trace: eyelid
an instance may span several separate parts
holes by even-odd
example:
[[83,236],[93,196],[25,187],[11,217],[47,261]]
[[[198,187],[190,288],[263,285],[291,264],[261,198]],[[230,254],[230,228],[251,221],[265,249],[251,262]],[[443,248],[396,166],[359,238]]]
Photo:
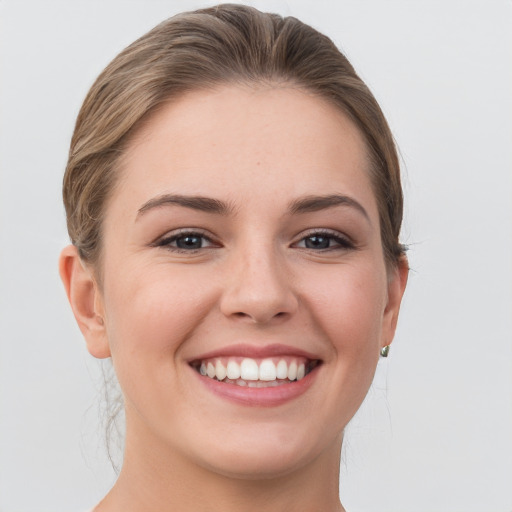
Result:
[[[174,230],[172,230],[157,238],[150,246],[168,248],[171,250],[181,251],[182,249],[170,246],[171,242],[183,236],[190,235],[200,236],[209,242],[210,245],[196,250],[207,249],[216,246],[220,246],[220,244],[216,241],[212,235],[202,228],[197,228],[192,227],[188,228],[181,228]],[[193,250],[187,250],[184,252],[193,252]]]
[[[198,251],[222,246],[209,232],[201,228],[188,227],[169,231],[165,234],[159,237],[149,245],[156,247],[168,248],[169,250],[186,252],[190,253],[195,251],[192,249],[185,250],[169,245],[174,241],[179,238],[186,235],[199,236],[208,242],[208,246],[195,249]],[[316,252],[340,249],[345,250],[353,249],[357,248],[356,244],[351,237],[342,232],[333,229],[325,228],[312,228],[298,234],[295,238],[295,241],[291,243],[291,247],[296,247],[299,243],[312,236],[321,236],[328,237],[338,243],[335,246],[324,249],[317,249],[303,248],[307,250],[313,250]]]
[[312,228],[303,232],[296,236],[296,241],[292,243],[292,246],[296,246],[297,244],[301,242],[305,239],[312,236],[326,236],[336,240],[337,239],[339,240],[338,245],[334,247],[330,247],[326,249],[315,250],[319,252],[338,249],[353,249],[357,248],[356,244],[352,238],[344,233],[339,231],[327,228]]

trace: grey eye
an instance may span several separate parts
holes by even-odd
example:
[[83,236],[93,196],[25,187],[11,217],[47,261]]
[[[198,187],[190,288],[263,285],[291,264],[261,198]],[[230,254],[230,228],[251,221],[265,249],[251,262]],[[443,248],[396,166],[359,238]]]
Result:
[[185,252],[190,251],[190,252],[215,246],[215,244],[204,234],[197,232],[190,232],[182,231],[182,232],[173,234],[162,239],[155,245],[167,248],[170,250],[177,250]]
[[313,235],[305,238],[304,241],[305,247],[309,249],[325,249],[330,247],[332,236],[318,235]]
[[199,235],[190,234],[175,237],[174,242],[176,246],[181,249],[198,249],[203,247],[204,237]]
[[312,233],[302,238],[296,245],[296,247],[319,251],[333,249],[345,250],[354,248],[353,243],[343,235],[336,233],[324,232],[320,232]]

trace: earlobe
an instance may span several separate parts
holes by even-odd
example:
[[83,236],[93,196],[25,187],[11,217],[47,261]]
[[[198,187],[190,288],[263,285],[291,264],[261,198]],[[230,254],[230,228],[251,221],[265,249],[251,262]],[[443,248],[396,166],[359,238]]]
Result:
[[407,283],[409,271],[409,267],[407,257],[403,255],[396,266],[390,270],[390,274],[388,280],[388,299],[384,314],[383,336],[381,342],[381,347],[389,346],[393,340],[396,329],[401,302]]
[[111,356],[105,325],[102,296],[91,270],[84,265],[75,246],[71,245],[62,250],[59,260],[59,273],[77,323],[86,341],[89,352],[96,358],[106,358]]

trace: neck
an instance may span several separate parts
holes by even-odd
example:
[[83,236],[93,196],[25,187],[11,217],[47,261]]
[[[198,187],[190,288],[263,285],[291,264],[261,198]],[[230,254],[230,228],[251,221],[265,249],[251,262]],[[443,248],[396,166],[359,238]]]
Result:
[[345,512],[339,500],[339,473],[341,438],[337,440],[315,459],[285,474],[248,478],[224,475],[199,465],[175,451],[162,449],[161,444],[144,439],[143,447],[127,435],[124,464],[116,484],[102,502],[96,507],[95,512],[143,512],[157,510],[161,512],[240,512],[272,512],[321,510],[327,512]]

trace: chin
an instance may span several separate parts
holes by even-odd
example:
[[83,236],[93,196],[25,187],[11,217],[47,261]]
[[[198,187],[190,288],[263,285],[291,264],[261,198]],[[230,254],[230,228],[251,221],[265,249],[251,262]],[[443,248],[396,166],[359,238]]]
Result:
[[[269,431],[265,434],[263,426],[259,435],[246,435],[241,442],[223,443],[216,443],[209,449],[203,448],[200,459],[198,463],[210,471],[226,477],[247,480],[265,480],[283,477],[296,471],[309,464],[326,452],[335,453],[334,444],[338,449],[338,456],[341,449],[341,435],[336,437],[334,441],[324,446],[326,438],[321,435],[302,436],[298,435],[290,436],[290,430],[286,428],[287,437],[283,437],[283,432],[273,433]],[[310,443],[312,439],[316,440],[315,444]]]
[[205,461],[204,467],[210,471],[225,477],[243,480],[267,480],[283,477],[296,471],[308,463],[308,458],[294,454],[282,454],[275,451],[264,454],[260,453],[237,453],[235,458],[232,453],[224,457],[220,457],[214,461]]

